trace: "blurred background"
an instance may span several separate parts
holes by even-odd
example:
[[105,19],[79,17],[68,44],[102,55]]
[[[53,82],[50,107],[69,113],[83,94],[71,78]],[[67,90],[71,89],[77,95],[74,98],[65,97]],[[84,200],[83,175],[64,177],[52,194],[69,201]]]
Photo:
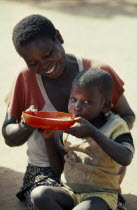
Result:
[[[16,23],[26,16],[32,14],[41,14],[51,19],[56,27],[61,33],[64,39],[64,47],[67,52],[76,54],[84,57],[95,58],[104,62],[112,66],[125,83],[125,94],[131,107],[137,115],[137,96],[136,92],[137,84],[137,30],[137,0],[15,0],[0,0],[0,49],[1,57],[0,62],[1,66],[0,75],[0,126],[2,126],[6,110],[6,106],[3,101],[6,94],[11,86],[14,77],[19,70],[25,67],[25,63],[16,52],[12,43],[12,30]],[[24,171],[27,164],[26,154],[26,145],[15,148],[11,148],[5,145],[2,134],[0,134],[1,147],[0,158],[1,162],[0,171],[0,210],[20,210],[25,209],[24,205],[16,199],[15,195],[21,184]],[[136,180],[137,166],[136,162],[137,158],[136,152],[132,163],[128,168],[127,174],[122,186],[122,191],[127,201],[128,210],[137,210],[137,182]],[[137,122],[131,132],[134,138],[135,145],[137,145]]]

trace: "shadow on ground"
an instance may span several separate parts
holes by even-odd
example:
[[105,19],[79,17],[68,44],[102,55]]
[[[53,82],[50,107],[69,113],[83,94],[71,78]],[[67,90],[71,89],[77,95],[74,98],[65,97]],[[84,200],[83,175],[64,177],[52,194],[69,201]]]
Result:
[[[0,167],[0,206],[1,210],[23,210],[25,209],[25,205],[16,198],[16,194],[20,187],[22,183],[23,176],[24,174],[4,167]],[[125,194],[123,195],[126,201],[126,206],[128,210],[136,210],[137,208],[137,196],[136,196],[132,194]]]
[[126,206],[128,210],[136,210],[137,208],[137,196],[132,194],[125,194],[123,195],[126,201],[126,205],[124,206]]
[[16,197],[16,194],[19,189],[20,189],[22,182],[23,177],[23,173],[18,172],[4,167],[0,167],[0,209],[3,210],[23,210],[25,209],[25,205],[24,203],[19,201]]
[[[25,4],[26,3],[30,4],[39,8],[44,9],[55,10],[66,14],[67,13],[71,15],[80,16],[90,17],[101,18],[112,18],[115,16],[120,15],[124,16],[137,17],[137,0],[24,0]],[[13,1],[18,1],[16,0],[15,0]],[[21,0],[19,1],[23,1],[23,0]]]

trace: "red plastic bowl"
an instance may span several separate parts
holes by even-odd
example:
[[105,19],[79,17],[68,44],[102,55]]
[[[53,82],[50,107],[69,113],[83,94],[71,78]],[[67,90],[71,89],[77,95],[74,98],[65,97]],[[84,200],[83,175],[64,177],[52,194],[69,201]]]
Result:
[[25,122],[31,126],[38,128],[53,130],[62,130],[70,128],[75,122],[74,117],[76,116],[67,113],[54,111],[25,111],[21,114],[23,114],[23,119],[24,117]]

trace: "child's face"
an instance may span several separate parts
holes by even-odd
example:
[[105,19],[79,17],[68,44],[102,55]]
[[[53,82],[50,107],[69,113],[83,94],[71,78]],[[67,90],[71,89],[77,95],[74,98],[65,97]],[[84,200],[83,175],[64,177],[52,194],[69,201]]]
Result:
[[45,37],[31,41],[33,42],[30,42],[21,49],[20,54],[22,56],[26,63],[29,69],[33,72],[52,78],[58,78],[62,73],[64,69],[65,63],[65,54],[64,49],[61,44],[58,40],[54,40],[54,42],[52,39]]
[[102,110],[104,106],[105,101],[104,97],[96,87],[90,87],[80,88],[75,85],[74,84],[70,95],[70,96],[68,108],[68,112],[76,116],[77,117],[82,117],[91,122],[99,116],[102,111]]

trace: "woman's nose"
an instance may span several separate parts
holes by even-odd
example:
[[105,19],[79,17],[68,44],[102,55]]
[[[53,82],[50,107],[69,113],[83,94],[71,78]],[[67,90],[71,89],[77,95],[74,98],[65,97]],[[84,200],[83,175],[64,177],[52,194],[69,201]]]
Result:
[[41,63],[41,67],[43,67],[43,68],[47,66],[47,63],[43,61]]

